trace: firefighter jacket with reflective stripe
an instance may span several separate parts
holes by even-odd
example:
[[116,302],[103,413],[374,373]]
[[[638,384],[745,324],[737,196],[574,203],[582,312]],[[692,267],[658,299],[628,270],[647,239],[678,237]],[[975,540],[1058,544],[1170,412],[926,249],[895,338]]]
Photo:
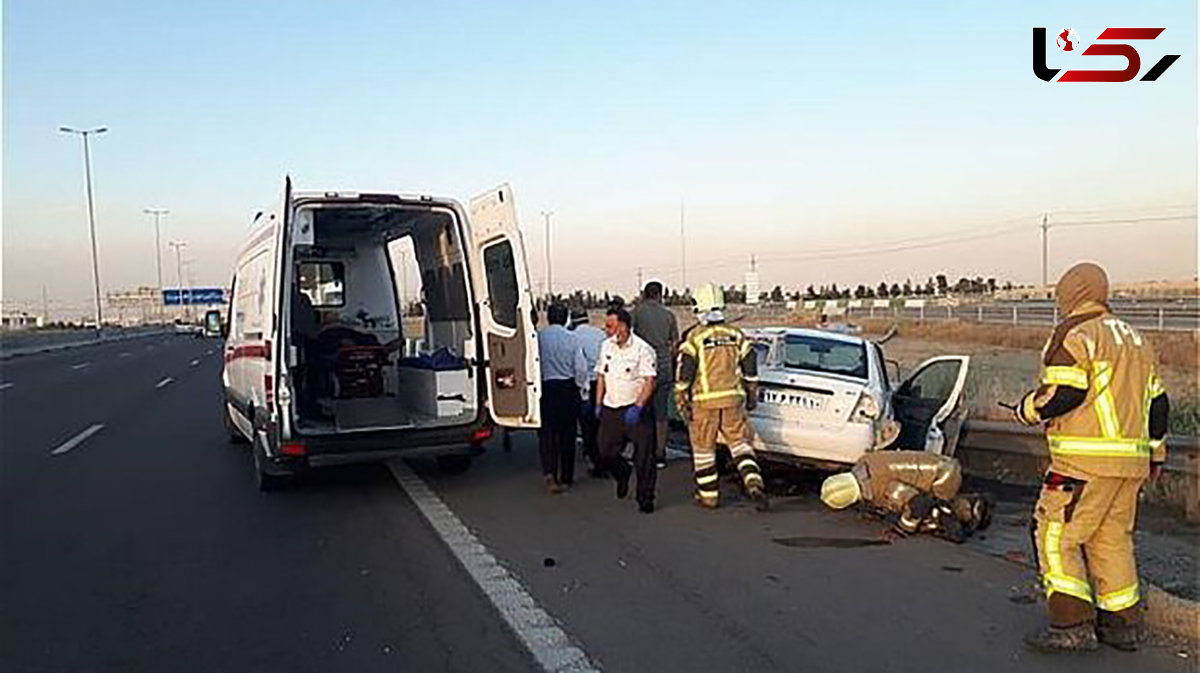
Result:
[[855,465],[852,471],[859,483],[863,501],[895,513],[902,513],[910,500],[921,492],[942,500],[950,500],[956,496],[961,485],[962,475],[960,464],[953,458],[921,451],[878,451],[866,453]]
[[[1166,392],[1157,373],[1153,348],[1138,331],[1112,314],[1101,304],[1086,302],[1057,325],[1044,348],[1038,388],[1023,400],[1020,416],[1027,422],[1045,420],[1052,471],[1077,478],[1100,477],[1146,477],[1151,458],[1157,462],[1165,460],[1164,431],[1157,431],[1158,437],[1152,439],[1150,431],[1150,410],[1152,401]],[[1049,402],[1062,386],[1083,391],[1082,402],[1065,412],[1047,419],[1038,410]]]
[[743,405],[746,394],[757,395],[757,358],[751,343],[738,328],[720,322],[695,326],[686,333],[679,348],[675,393],[682,403],[689,403],[700,409],[726,408]]

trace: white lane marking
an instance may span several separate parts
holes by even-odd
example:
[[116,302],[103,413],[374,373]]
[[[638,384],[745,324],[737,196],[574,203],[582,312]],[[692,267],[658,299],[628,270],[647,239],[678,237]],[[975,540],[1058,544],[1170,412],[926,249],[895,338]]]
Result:
[[80,370],[87,367],[92,363],[89,362],[79,363],[71,366],[71,370]]
[[14,387],[15,384],[11,383],[0,383],[0,390],[5,390]]
[[126,352],[122,352],[118,354],[120,358],[130,357],[132,353]]
[[166,377],[160,381],[156,384],[155,388],[162,388],[168,385],[175,380],[171,377]]
[[541,670],[549,672],[596,672],[600,670],[580,647],[576,645],[550,614],[539,606],[517,577],[504,568],[443,501],[402,460],[391,460],[387,465],[401,487],[498,611],[506,623],[538,663]]
[[196,359],[192,359],[194,360],[190,361],[189,366],[193,367],[198,365],[200,360]]
[[204,354],[206,355],[210,355],[213,354],[214,351],[211,349],[207,349]]
[[105,426],[102,424],[95,424],[63,443],[52,451],[52,455],[61,455],[70,451],[93,435],[100,431]]

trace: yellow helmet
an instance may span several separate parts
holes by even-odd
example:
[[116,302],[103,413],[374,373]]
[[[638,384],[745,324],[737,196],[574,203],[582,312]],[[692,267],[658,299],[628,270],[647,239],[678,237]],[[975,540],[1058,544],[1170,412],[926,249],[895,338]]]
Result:
[[850,471],[829,476],[823,483],[821,489],[821,500],[828,506],[834,509],[843,509],[859,501],[861,497],[861,490],[857,479]]
[[695,301],[694,313],[701,314],[725,309],[725,300],[723,291],[720,286],[712,283],[704,283],[697,288],[693,296]]

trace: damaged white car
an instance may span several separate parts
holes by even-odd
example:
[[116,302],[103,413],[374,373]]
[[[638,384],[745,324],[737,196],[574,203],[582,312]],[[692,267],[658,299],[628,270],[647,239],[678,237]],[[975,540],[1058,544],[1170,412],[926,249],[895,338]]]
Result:
[[881,345],[858,336],[814,329],[780,327],[745,330],[758,352],[759,378],[758,405],[749,415],[756,434],[755,447],[763,460],[827,467],[850,465],[868,451],[895,448],[923,450],[953,456],[966,410],[962,400],[970,360],[969,356],[941,356],[925,361],[896,386],[891,383]]

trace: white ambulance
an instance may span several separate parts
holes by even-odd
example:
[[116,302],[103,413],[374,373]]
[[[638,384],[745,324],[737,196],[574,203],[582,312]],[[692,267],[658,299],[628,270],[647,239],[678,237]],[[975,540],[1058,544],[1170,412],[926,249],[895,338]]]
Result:
[[434,456],[446,469],[464,470],[496,425],[515,428],[539,427],[540,375],[525,252],[510,188],[505,184],[471,199],[466,210],[455,200],[421,195],[335,191],[293,191],[289,176],[281,200],[255,215],[251,233],[237,258],[224,347],[224,420],[231,439],[251,445],[259,488],[270,490],[308,467],[422,454]]

